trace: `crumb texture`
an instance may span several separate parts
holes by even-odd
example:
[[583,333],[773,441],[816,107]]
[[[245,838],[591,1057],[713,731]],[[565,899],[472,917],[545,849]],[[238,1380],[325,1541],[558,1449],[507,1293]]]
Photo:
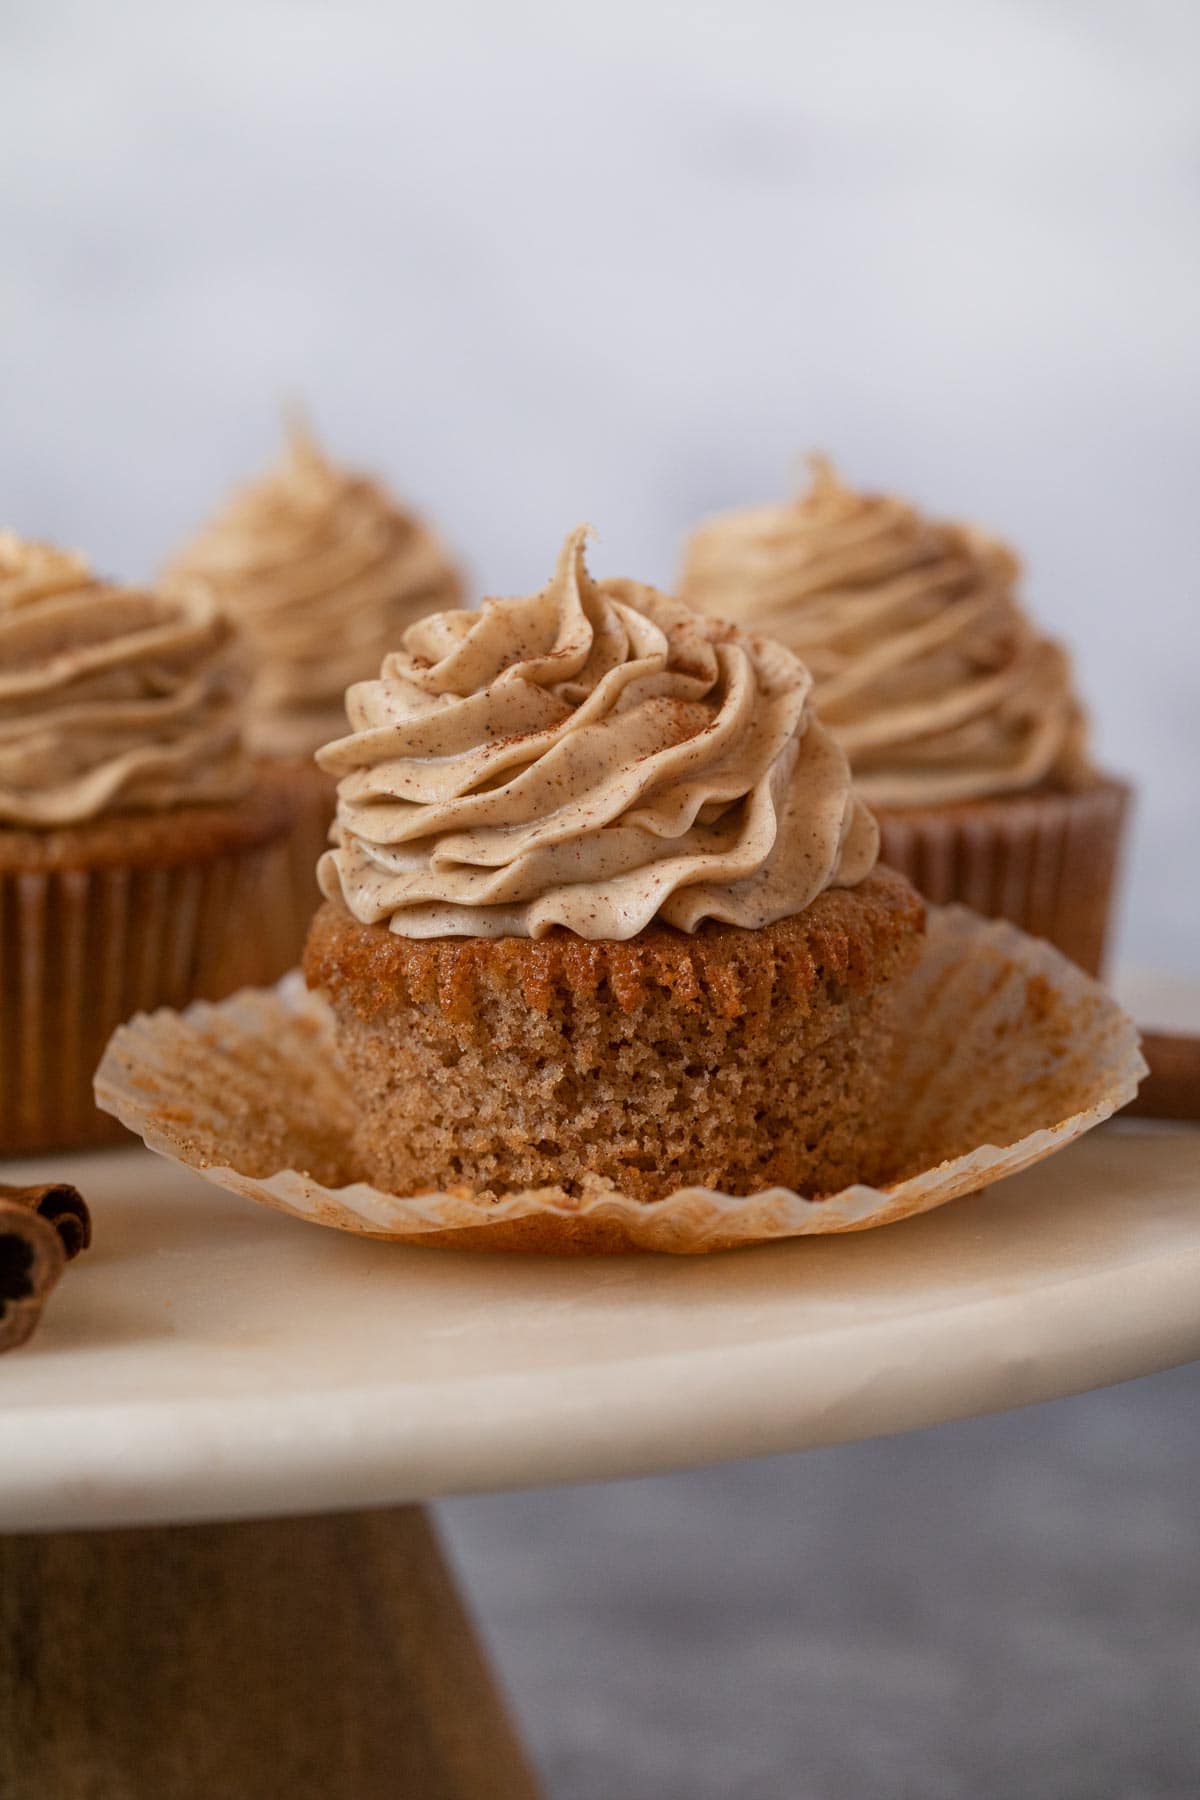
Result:
[[599,1178],[646,1202],[693,1183],[750,1195],[774,1184],[820,1194],[876,1173],[882,1100],[892,1052],[894,978],[916,961],[923,921],[922,904],[903,880],[881,869],[855,890],[828,890],[807,912],[756,931],[709,922],[693,935],[655,925],[628,942],[584,943],[564,931],[542,940],[409,940],[357,922],[336,902],[320,909],[306,950],[306,975],[332,1004],[344,1070],[360,1107],[354,1151],[370,1181],[394,1193],[463,1188],[494,1192],[554,1185],[574,1195]]
[[106,868],[155,868],[185,865],[255,849],[279,840],[291,826],[296,810],[293,775],[289,769],[264,762],[255,766],[253,787],[246,795],[230,803],[168,806],[160,810],[116,813],[53,830],[0,828],[0,872],[33,872]]

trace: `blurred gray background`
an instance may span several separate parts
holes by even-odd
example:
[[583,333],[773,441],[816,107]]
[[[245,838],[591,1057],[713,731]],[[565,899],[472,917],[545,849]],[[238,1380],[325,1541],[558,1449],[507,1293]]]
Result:
[[459,1500],[439,1510],[546,1777],[550,1800],[1195,1800],[1200,1793],[1200,1441],[1200,1365],[1102,1393],[912,1435],[698,1474],[547,1493]]
[[[1031,608],[1075,647],[1104,762],[1140,779],[1142,798],[1120,950],[1135,962],[1200,973],[1200,859],[1200,7],[1154,0],[849,0],[817,4],[438,0],[439,4],[0,0],[0,519],[85,548],[112,573],[147,574],[229,487],[274,454],[282,402],[302,396],[335,454],[379,471],[437,518],[485,591],[508,592],[544,579],[565,527],[586,516],[600,529],[596,567],[669,583],[687,525],[710,508],[787,492],[805,448],[826,447],[851,477],[987,523],[1025,552]],[[1193,1800],[1200,1791],[1199,1379],[1188,1372],[1013,1417],[780,1462],[605,1489],[456,1502],[443,1515],[558,1800]]]
[[215,0],[194,8],[142,0],[0,0],[0,517],[85,548],[113,573],[146,573],[230,485],[274,453],[282,401],[303,395],[335,453],[379,470],[438,518],[485,591],[507,592],[544,579],[565,528],[586,516],[600,529],[596,567],[669,583],[687,525],[713,507],[787,492],[804,449],[824,445],[853,479],[906,490],[932,509],[976,518],[1012,538],[1028,559],[1030,604],[1077,652],[1104,760],[1144,787],[1122,947],[1136,959],[1198,970],[1200,699],[1200,213],[1200,9],[1186,0],[944,0],[714,3],[439,0],[437,5]]

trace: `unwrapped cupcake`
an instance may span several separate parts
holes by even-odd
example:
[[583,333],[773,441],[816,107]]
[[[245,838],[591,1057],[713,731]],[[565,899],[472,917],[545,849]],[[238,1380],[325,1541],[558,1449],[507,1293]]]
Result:
[[279,466],[238,492],[175,560],[170,573],[204,578],[241,629],[251,658],[249,749],[288,773],[299,809],[293,838],[294,908],[289,928],[298,951],[317,899],[312,872],[333,816],[333,783],[313,765],[313,752],[341,729],[344,690],[349,684],[377,672],[382,657],[409,624],[430,611],[460,603],[460,577],[431,528],[400,506],[378,482],[328,461],[307,429],[294,424]]
[[[325,902],[314,922],[303,963],[309,985],[328,999],[356,1113],[355,1166],[391,1194],[550,1188],[577,1194],[606,1182],[637,1201],[653,1201],[691,1183],[748,1195],[776,1185],[820,1193],[871,1175],[888,1148],[879,1138],[896,986],[920,954],[924,907],[904,878],[876,866],[877,827],[852,786],[844,754],[813,713],[809,672],[787,648],[708,619],[647,586],[588,575],[582,528],[568,536],[549,586],[527,598],[486,601],[479,612],[445,611],[411,626],[376,678],[349,688],[349,732],[317,756],[339,783],[335,843],[319,867]],[[586,1229],[550,1211],[531,1228],[551,1236]]]
[[274,979],[281,969],[271,914],[287,888],[286,845],[293,805],[282,783],[257,782],[241,739],[242,675],[231,627],[204,586],[184,583],[169,593],[126,588],[96,580],[82,558],[0,532],[0,1153],[82,1144],[113,1136],[117,1127],[93,1105],[91,1079],[100,1052],[114,1027],[137,1010],[226,995],[242,985]]
[[692,604],[776,637],[803,658],[815,676],[814,704],[850,759],[856,783],[880,820],[883,856],[937,902],[959,901],[1047,938],[1093,974],[1102,964],[1129,793],[1124,783],[1098,773],[1089,754],[1087,726],[1065,650],[1038,633],[1017,600],[1018,561],[1006,546],[972,526],[928,521],[900,498],[858,493],[842,484],[826,460],[816,458],[811,488],[794,502],[721,514],[694,531],[687,548],[682,592]]

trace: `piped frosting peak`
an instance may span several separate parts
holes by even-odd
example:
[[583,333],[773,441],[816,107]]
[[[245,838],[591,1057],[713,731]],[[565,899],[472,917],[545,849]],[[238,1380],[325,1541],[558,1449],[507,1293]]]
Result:
[[358,683],[346,695],[351,732],[317,754],[320,765],[340,778],[336,844],[320,862],[320,885],[364,922],[383,922],[402,935],[540,936],[557,925],[590,939],[627,939],[656,919],[692,932],[707,917],[753,928],[800,911],[828,885],[854,885],[868,873],[878,852],[875,823],[852,790],[844,756],[813,716],[808,670],[786,649],[696,614],[680,602],[628,580],[593,580],[584,563],[586,527],[568,534],[550,583],[531,597],[486,601],[479,612],[446,611],[412,625],[375,680]]
[[252,774],[241,740],[242,675],[231,627],[208,589],[194,582],[159,591],[123,587],[97,580],[82,557],[0,532],[0,825],[38,829],[73,826],[103,814],[236,799],[248,788]]
[[825,459],[815,458],[812,486],[795,502],[721,514],[696,530],[688,546],[682,590],[692,604],[780,639],[813,670],[817,711],[845,749],[863,794],[872,805],[898,807],[972,800],[1030,790],[1046,782],[1069,787],[1086,775],[1086,726],[1064,649],[1038,634],[1015,597],[1020,564],[1007,547],[973,527],[928,521],[900,498],[858,493],[843,484]]
[[324,455],[308,430],[296,423],[278,467],[241,490],[183,552],[173,568],[209,581],[243,631],[255,671],[246,727],[254,750],[285,757],[307,757],[339,727],[346,685],[378,670],[382,657],[410,623],[428,611],[456,604],[461,596],[459,577],[437,538],[421,520],[403,510],[378,482],[338,467]]

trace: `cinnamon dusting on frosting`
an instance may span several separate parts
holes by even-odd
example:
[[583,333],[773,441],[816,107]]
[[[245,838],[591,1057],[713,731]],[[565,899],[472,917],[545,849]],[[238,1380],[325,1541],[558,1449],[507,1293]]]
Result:
[[810,490],[795,502],[722,514],[694,531],[687,550],[682,591],[693,604],[779,638],[805,660],[815,677],[814,703],[850,759],[856,782],[870,804],[892,808],[973,800],[1050,785],[1069,788],[1087,778],[1086,722],[1073,688],[1070,660],[1060,646],[1038,635],[1015,596],[1020,564],[1007,547],[970,526],[930,522],[897,497],[858,494],[843,484],[825,459],[817,457]]
[[234,800],[247,790],[251,771],[240,737],[241,682],[231,628],[208,589],[194,583],[158,592],[117,586],[97,580],[82,557],[1,532],[0,537],[0,826],[46,829],[75,825],[105,813]]
[[845,757],[812,715],[809,672],[785,648],[699,616],[676,600],[627,580],[594,581],[584,565],[585,527],[567,537],[552,581],[533,597],[486,601],[479,612],[443,611],[411,627],[376,679],[351,687],[346,699],[352,733],[318,752],[319,765],[340,777],[335,847],[320,861],[320,885],[364,923],[384,922],[402,936],[541,936],[558,924],[587,939],[629,939],[654,918],[692,932],[706,917],[753,928],[802,911],[826,886],[853,886],[869,872],[878,851],[875,823],[851,789]]
[[188,545],[173,567],[209,580],[243,630],[255,667],[247,727],[252,748],[271,755],[306,758],[340,728],[343,693],[350,683],[370,675],[407,626],[428,611],[459,603],[461,580],[436,537],[420,520],[402,510],[379,483],[337,467],[325,457],[307,430],[295,424],[279,467],[234,495],[219,516]]

